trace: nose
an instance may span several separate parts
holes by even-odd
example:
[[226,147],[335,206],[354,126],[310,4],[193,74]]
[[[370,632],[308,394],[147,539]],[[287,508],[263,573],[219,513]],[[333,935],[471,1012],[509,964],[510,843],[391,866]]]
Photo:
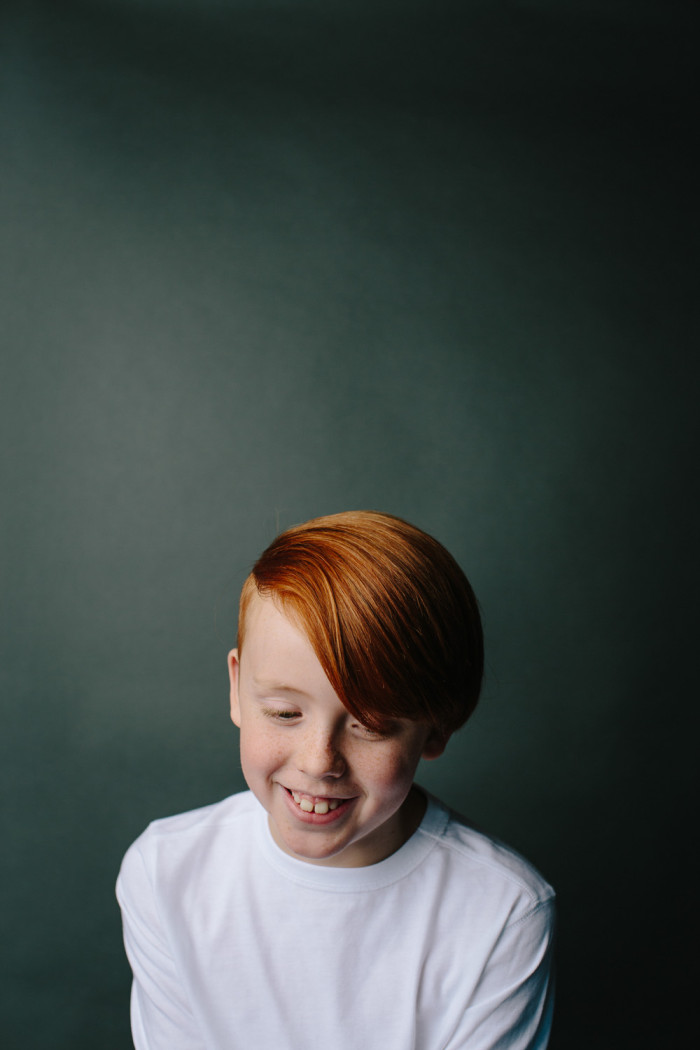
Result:
[[332,730],[310,727],[300,740],[296,756],[296,761],[298,769],[309,777],[318,780],[341,777],[345,771],[346,765],[337,736]]

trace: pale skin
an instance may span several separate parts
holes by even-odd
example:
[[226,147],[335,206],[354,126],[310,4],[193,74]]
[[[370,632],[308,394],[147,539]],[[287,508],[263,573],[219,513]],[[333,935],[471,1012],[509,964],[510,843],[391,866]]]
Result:
[[240,731],[242,770],[249,786],[267,812],[271,834],[279,847],[292,856],[319,865],[354,867],[377,863],[396,851],[416,829],[425,811],[425,797],[412,785],[419,758],[433,759],[443,752],[446,740],[424,724],[395,718],[381,734],[370,731],[347,711],[332,687],[308,639],[271,597],[254,596],[247,613],[244,649],[229,653],[231,718]]

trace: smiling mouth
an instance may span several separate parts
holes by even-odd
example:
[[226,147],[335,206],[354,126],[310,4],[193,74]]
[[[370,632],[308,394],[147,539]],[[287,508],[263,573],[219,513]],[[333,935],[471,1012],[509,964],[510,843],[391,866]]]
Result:
[[293,800],[295,804],[302,812],[323,815],[336,810],[339,806],[351,800],[344,798],[338,798],[315,796],[298,792],[285,788],[288,794]]

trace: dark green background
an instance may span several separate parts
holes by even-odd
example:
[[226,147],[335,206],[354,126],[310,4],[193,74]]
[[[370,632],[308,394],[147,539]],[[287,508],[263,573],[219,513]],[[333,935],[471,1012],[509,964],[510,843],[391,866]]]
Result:
[[556,886],[560,896],[559,1010],[552,1050],[671,1047],[688,984],[683,963],[690,898],[684,809],[696,750],[693,607],[697,582],[694,513],[696,363],[691,321],[693,214],[698,189],[688,161],[696,116],[689,90],[696,46],[688,3],[407,1],[35,2],[2,4],[0,55],[3,610],[1,671],[3,1046],[25,1050],[128,1047],[128,979],[113,888],[122,852],[150,819],[210,802],[243,787],[227,704],[226,653],[234,639],[238,588],[252,561],[278,529],[321,513],[366,507],[403,515],[444,541],[466,569],[482,602],[489,672],[482,706],[439,763],[425,767],[422,783],[527,854]]

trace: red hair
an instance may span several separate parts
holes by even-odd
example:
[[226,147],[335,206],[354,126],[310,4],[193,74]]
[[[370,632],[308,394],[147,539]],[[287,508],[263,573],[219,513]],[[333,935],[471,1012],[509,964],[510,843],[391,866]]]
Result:
[[285,614],[305,633],[332,686],[347,709],[370,728],[379,729],[388,720],[399,717],[426,723],[446,737],[466,722],[478,702],[483,672],[483,636],[477,601],[468,580],[452,556],[437,540],[401,519],[376,512],[359,511],[321,517],[288,529],[274,540],[257,561],[241,592],[237,648],[244,648],[246,612],[253,593],[273,598]]

